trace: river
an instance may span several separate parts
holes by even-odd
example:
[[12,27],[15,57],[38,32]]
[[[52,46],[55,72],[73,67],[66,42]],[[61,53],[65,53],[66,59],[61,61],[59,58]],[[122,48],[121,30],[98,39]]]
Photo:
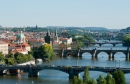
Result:
[[[77,66],[75,65],[82,66],[98,66],[107,67],[105,66],[112,67],[123,67],[130,68],[130,61],[126,61],[125,55],[124,54],[120,52],[115,54],[115,56],[114,60],[110,60],[108,59],[108,55],[106,53],[102,52],[98,54],[98,59],[92,59],[92,56],[88,53],[84,53],[82,58],[73,57],[69,56],[65,58],[60,57],[56,59],[49,63],[44,63],[41,65],[56,65],[60,66],[64,65],[69,66]],[[0,76],[0,84],[71,84],[71,79],[70,81],[68,77],[69,75],[63,72],[55,70],[44,70],[39,72],[39,77],[28,77],[28,74],[23,74],[16,76]],[[103,46],[99,48],[98,45],[95,45],[88,48],[90,48],[95,49],[93,48],[103,49],[101,48],[106,49],[112,49],[110,48],[117,49],[127,49],[127,47],[123,47],[122,44],[115,45],[117,46],[115,47],[114,47],[110,44],[104,44]],[[90,77],[95,79],[96,80],[99,76],[101,74],[104,76],[106,76],[106,73],[102,72],[94,71],[90,71]],[[126,80],[127,80],[127,84],[130,84],[130,74],[125,74]],[[80,78],[82,78],[83,72],[80,73]],[[89,49],[85,47],[84,47],[83,49]]]

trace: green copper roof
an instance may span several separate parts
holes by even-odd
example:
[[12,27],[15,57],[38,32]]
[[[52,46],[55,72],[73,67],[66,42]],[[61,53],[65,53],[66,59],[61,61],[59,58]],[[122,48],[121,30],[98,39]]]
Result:
[[21,33],[17,35],[17,38],[25,38],[25,35]]

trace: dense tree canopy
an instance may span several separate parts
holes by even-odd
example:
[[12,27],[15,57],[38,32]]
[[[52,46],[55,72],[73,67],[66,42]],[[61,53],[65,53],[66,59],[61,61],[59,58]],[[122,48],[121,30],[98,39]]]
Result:
[[102,76],[101,74],[98,79],[97,77],[97,84],[106,84],[106,81]]
[[123,45],[126,46],[130,46],[130,34],[127,34],[127,35],[123,37]]
[[126,84],[126,81],[124,73],[120,70],[116,71],[115,71],[113,75],[113,77],[115,80],[116,84]]
[[94,39],[93,38],[88,36],[89,35],[85,35],[78,37],[75,36],[77,35],[71,35],[74,43],[75,41],[77,44],[78,45],[74,48],[79,49],[84,46],[84,42],[94,42]]
[[34,59],[32,55],[30,54],[26,54],[18,53],[18,52],[14,54],[10,53],[8,55],[6,59],[5,60],[5,64],[8,65],[12,65],[22,63],[27,62]]
[[53,50],[51,45],[49,44],[45,44],[43,45],[38,48],[34,49],[34,54],[35,58],[47,59],[45,58],[47,58],[51,60],[51,58],[52,60],[55,55],[54,51]]
[[105,77],[106,81],[106,84],[115,84],[115,80],[111,75],[110,73],[107,73],[107,76]]

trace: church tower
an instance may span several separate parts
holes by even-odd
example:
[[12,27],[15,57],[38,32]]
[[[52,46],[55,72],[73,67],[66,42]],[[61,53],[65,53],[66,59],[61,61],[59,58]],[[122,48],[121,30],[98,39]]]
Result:
[[51,39],[50,35],[50,31],[48,30],[45,37],[45,43],[51,44],[50,43]]
[[58,42],[58,40],[57,29],[55,29],[54,40],[54,42]]

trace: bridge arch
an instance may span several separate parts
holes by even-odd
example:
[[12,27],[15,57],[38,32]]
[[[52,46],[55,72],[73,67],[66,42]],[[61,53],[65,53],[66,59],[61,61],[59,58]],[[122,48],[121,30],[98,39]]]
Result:
[[81,56],[83,57],[81,58],[92,58],[92,54],[88,52],[84,52]]
[[114,45],[110,43],[104,43],[103,42],[102,47],[105,46],[109,46],[113,47]]
[[[119,60],[124,59],[126,59],[126,53],[122,52],[117,52],[113,53],[113,58]],[[120,59],[120,58],[121,58],[122,59]]]
[[116,48],[118,46],[122,46],[124,44],[120,43],[115,44]]
[[74,56],[75,55],[73,51],[69,52],[68,52],[64,55],[67,56]]
[[[65,70],[60,69],[62,70],[56,69],[43,69],[38,72],[44,72],[49,71],[49,73],[52,73],[56,75],[55,73],[59,73],[60,72],[61,73],[68,74],[68,72],[69,71]],[[47,72],[47,74],[48,74],[48,73]]]
[[77,56],[78,52],[78,50],[66,50],[65,52],[64,50],[64,54],[65,58],[67,55],[76,56]]
[[108,57],[109,57],[109,53],[102,51],[101,52],[97,52],[95,56],[96,58],[101,57],[102,57],[102,58],[107,56]]

